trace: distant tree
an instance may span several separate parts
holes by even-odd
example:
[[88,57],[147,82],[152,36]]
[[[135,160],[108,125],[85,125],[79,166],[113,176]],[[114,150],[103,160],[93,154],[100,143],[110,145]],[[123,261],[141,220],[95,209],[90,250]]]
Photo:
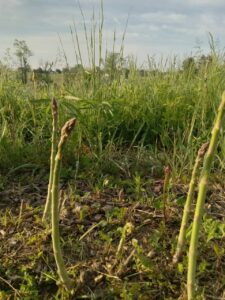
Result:
[[207,68],[212,64],[213,58],[211,55],[204,55],[200,56],[200,57],[197,62],[198,68],[198,70],[203,69],[204,69],[204,72],[206,68]]
[[0,62],[0,75],[6,77],[4,78],[9,78],[9,76],[13,74],[14,61],[9,48],[7,48],[4,54],[3,58]]
[[126,67],[125,67],[122,69],[125,79],[128,79],[130,73],[130,69]]
[[17,56],[19,63],[19,70],[21,73],[21,79],[23,83],[27,83],[27,73],[30,69],[30,66],[28,62],[29,58],[33,55],[31,51],[24,40],[19,40],[15,39],[14,44],[13,43],[15,50],[15,55]]
[[43,73],[43,71],[42,67],[39,67],[39,68],[32,70],[36,73],[41,73],[39,74]]
[[15,67],[15,61],[11,52],[11,49],[9,48],[8,47],[5,51],[3,59],[3,64],[8,67],[11,68]]
[[61,74],[62,72],[62,70],[57,68],[55,71],[56,73]]
[[69,73],[69,71],[70,71],[68,67],[64,67],[62,70],[63,73]]
[[142,77],[144,77],[146,73],[147,72],[143,69],[140,69],[139,71],[139,75]]
[[46,61],[41,61],[40,64],[41,69],[42,67],[43,72],[47,73],[51,73],[52,71],[52,67],[53,69],[54,62]]
[[70,72],[77,74],[80,73],[84,72],[84,68],[82,64],[78,64],[74,66],[75,67],[70,68]]
[[109,52],[106,57],[104,65],[104,71],[109,74],[111,79],[113,79],[118,72],[121,71],[124,63],[124,59],[121,57],[120,53],[114,52]]
[[191,72],[195,73],[196,71],[196,66],[195,59],[193,57],[189,57],[185,59],[184,60],[182,64],[182,70],[185,71]]
[[46,61],[46,62],[41,61],[40,63],[40,67],[36,69],[33,70],[33,71],[35,75],[36,80],[40,82],[43,82],[47,84],[52,83],[51,74],[52,72],[53,74],[52,66],[53,68],[53,62]]

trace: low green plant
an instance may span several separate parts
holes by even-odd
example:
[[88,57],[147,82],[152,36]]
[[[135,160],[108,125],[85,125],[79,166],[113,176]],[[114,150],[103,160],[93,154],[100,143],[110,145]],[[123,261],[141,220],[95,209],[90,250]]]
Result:
[[121,230],[121,236],[117,250],[116,255],[117,259],[121,259],[123,253],[123,249],[127,235],[131,234],[131,233],[133,230],[133,224],[131,222],[127,222],[123,228]]
[[132,244],[136,251],[135,250],[136,266],[137,270],[141,272],[151,273],[154,272],[154,265],[152,260],[144,254],[144,251],[136,239],[132,239]]

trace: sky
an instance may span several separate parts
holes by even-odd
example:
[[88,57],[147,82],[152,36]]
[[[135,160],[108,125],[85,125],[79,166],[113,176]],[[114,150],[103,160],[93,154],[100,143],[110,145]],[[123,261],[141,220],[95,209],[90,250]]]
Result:
[[[225,20],[224,16],[225,6],[225,0],[115,0],[103,0],[104,12],[103,39],[102,45],[104,54],[107,48],[110,53],[113,49],[114,32],[116,40],[114,51],[119,52],[124,32],[126,27],[124,46],[124,55],[133,57],[141,65],[147,61],[147,57],[170,57],[174,55],[183,58],[201,51],[207,53],[209,49],[209,32],[211,33],[218,48],[223,49],[225,45]],[[14,53],[13,43],[15,39],[25,40],[34,55],[30,58],[31,66],[36,67],[43,65],[46,61],[53,62],[59,67],[64,65],[63,52],[65,51],[68,62],[72,66],[77,63],[74,48],[74,44],[77,50],[77,42],[73,43],[73,38],[69,29],[75,25],[77,30],[83,63],[88,65],[87,45],[84,31],[82,15],[77,0],[0,0],[0,60],[4,60],[4,54],[7,48],[11,48],[11,53]],[[83,12],[87,29],[88,39],[90,44],[90,33],[93,23],[91,19],[95,10],[95,23],[99,22],[100,0],[79,0]],[[96,34],[96,57],[98,57],[98,28]],[[126,28],[127,18],[129,23]]]

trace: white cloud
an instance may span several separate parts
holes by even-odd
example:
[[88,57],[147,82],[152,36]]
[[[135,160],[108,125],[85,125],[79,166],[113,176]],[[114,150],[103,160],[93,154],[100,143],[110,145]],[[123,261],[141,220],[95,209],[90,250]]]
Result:
[[141,13],[140,18],[144,21],[148,21],[154,23],[173,23],[177,24],[185,22],[187,18],[187,15],[179,13],[156,11],[158,12],[153,12],[142,14]]
[[20,0],[10,0],[4,1],[4,0],[0,2],[0,8],[4,10],[11,9],[11,8],[15,8],[22,5],[22,1]]
[[[171,52],[178,53],[182,53],[193,50],[197,40],[201,40],[205,41],[204,48],[207,41],[207,33],[211,32],[215,38],[221,41],[221,46],[225,46],[225,31],[224,33],[225,20],[223,16],[225,7],[225,0],[189,0],[185,1],[171,0],[138,0],[104,0],[104,46],[106,43],[111,50],[112,46],[113,33],[116,29],[117,43],[119,49],[126,21],[129,12],[130,10],[130,14],[125,42],[125,49],[129,54],[133,51],[139,58],[144,60],[147,53],[163,53],[166,55]],[[42,56],[44,60],[51,59],[56,55],[59,44],[57,33],[61,34],[66,51],[72,64],[76,63],[73,51],[72,39],[69,33],[69,26],[74,18],[76,22],[82,50],[87,59],[84,32],[82,23],[83,21],[78,7],[76,1],[72,0],[40,0],[36,1],[26,0],[0,0],[0,57],[5,49],[13,44],[14,38],[26,40],[28,45],[33,51],[35,55],[32,60],[36,65]],[[100,0],[80,0],[86,20],[88,31],[91,26],[91,18],[93,7],[96,9],[96,21],[98,18],[99,6]]]
[[200,5],[218,6],[219,6],[223,5],[224,7],[224,0],[187,0],[187,3],[195,6]]

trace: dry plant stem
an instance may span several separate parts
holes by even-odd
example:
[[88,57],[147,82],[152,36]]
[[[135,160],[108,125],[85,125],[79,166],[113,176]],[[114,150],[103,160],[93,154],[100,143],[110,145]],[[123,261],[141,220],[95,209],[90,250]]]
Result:
[[31,79],[33,83],[34,95],[35,100],[37,97],[36,93],[37,94],[36,92],[37,90],[36,82],[35,73],[33,70],[32,74],[32,78]]
[[163,211],[164,219],[164,223],[166,223],[167,219],[167,204],[168,192],[169,184],[170,174],[171,170],[170,172],[170,167],[168,166],[164,168],[164,173],[165,175],[163,189]]
[[180,229],[179,234],[176,251],[173,257],[173,263],[174,265],[178,263],[181,258],[183,251],[185,243],[186,233],[186,229],[187,231],[189,217],[192,203],[193,202],[194,192],[197,182],[197,178],[200,165],[201,161],[205,154],[209,144],[208,142],[202,145],[198,152],[193,169],[187,197],[184,209],[181,225]]
[[197,251],[199,235],[205,200],[208,180],[213,160],[215,152],[217,147],[220,131],[221,130],[225,112],[225,92],[223,92],[221,104],[220,104],[216,118],[214,127],[212,131],[212,134],[210,142],[209,147],[205,156],[199,184],[199,190],[195,212],[192,231],[190,244],[188,258],[188,267],[187,286],[188,300],[194,299],[196,281],[195,283],[196,269]]
[[50,171],[48,188],[48,192],[45,206],[42,220],[43,222],[47,220],[50,216],[52,196],[52,189],[53,173],[54,169],[55,159],[57,148],[57,136],[58,116],[58,107],[57,102],[53,97],[52,104],[52,137],[51,150],[50,167]]
[[[13,287],[10,282],[5,279],[4,278],[0,276],[0,280],[4,282],[6,284],[14,291],[15,295],[19,296],[18,297],[18,299],[22,299],[21,296],[21,295],[18,290]],[[14,299],[16,299],[15,297]]]
[[71,290],[72,286],[72,282],[69,277],[66,270],[63,259],[62,254],[60,243],[59,222],[59,184],[60,172],[63,149],[67,140],[69,135],[73,129],[75,125],[76,119],[71,119],[65,124],[61,131],[61,135],[60,140],[58,146],[58,150],[55,159],[55,163],[53,175],[52,190],[52,236],[53,250],[55,259],[57,266],[59,276],[61,280],[65,286],[67,290]]
[[122,261],[118,267],[116,273],[117,277],[118,276],[124,275],[123,274],[126,270],[127,267],[134,255],[136,251],[136,249],[133,249],[130,254],[125,261]]

